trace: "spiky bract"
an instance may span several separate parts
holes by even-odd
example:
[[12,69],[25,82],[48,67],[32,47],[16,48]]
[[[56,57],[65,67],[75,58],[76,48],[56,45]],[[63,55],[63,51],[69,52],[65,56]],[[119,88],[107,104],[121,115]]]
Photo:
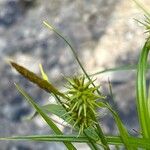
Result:
[[104,98],[104,96],[101,96],[96,93],[98,92],[96,92],[99,87],[93,87],[92,82],[95,82],[93,81],[86,81],[85,77],[83,76],[81,77],[75,77],[71,79],[67,79],[68,81],[68,83],[66,87],[68,88],[67,95],[68,99],[66,103],[67,110],[69,114],[71,117],[71,121],[73,121],[75,122],[73,126],[74,127],[78,127],[79,129],[79,133],[80,135],[83,131],[85,129],[91,126],[93,126],[94,127],[96,123],[94,117],[93,119],[93,115],[97,115],[96,108],[99,107],[98,103],[98,99],[100,98]]

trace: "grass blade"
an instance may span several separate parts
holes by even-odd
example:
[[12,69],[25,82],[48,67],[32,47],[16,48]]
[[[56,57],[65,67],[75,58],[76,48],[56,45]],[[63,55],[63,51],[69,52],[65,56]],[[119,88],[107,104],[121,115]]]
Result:
[[44,25],[46,25],[49,29],[53,31],[60,37],[65,41],[70,48],[74,56],[82,70],[88,79],[91,81],[91,79],[89,79],[89,77],[87,73],[81,63],[74,49],[68,40],[56,29],[51,25],[45,21],[43,21]]
[[84,136],[77,136],[79,137],[72,135],[32,135],[28,136],[17,136],[2,138],[0,138],[0,140],[15,140],[20,141],[27,140],[38,141],[53,142],[75,142],[82,143],[86,142],[87,143],[89,142],[87,138]]
[[146,41],[141,53],[138,65],[137,73],[136,86],[137,102],[136,100],[137,106],[138,116],[143,137],[148,138],[150,137],[150,131],[149,124],[150,120],[147,117],[149,116],[148,105],[147,91],[146,86],[146,79],[147,63],[148,55],[150,48],[149,40]]
[[[0,138],[0,141],[6,141],[10,140],[23,141],[23,140],[28,141],[32,141],[30,140],[34,141],[49,142],[71,142],[84,143],[82,142],[88,143],[89,141],[89,139],[85,136],[81,136],[77,137],[73,135],[32,135],[28,136],[16,136],[10,137]],[[137,146],[138,148],[142,148],[149,149],[150,145],[150,139],[146,139],[133,137],[129,137],[128,139],[129,145],[134,147]],[[111,145],[123,145],[123,143],[122,139],[118,136],[106,136],[107,142]],[[99,143],[96,143],[101,145],[100,140]]]
[[[73,121],[69,121],[70,119],[70,117],[67,112],[61,105],[55,104],[46,104],[48,105],[40,106],[40,108],[46,113],[51,113],[57,116],[62,119],[66,122],[71,125],[75,124],[74,123]],[[36,112],[31,116],[34,116],[30,118],[32,118],[36,116],[37,114],[37,112]]]
[[144,5],[137,0],[133,0],[140,9],[144,11],[144,13],[148,16],[150,16],[150,12],[146,9]]
[[136,70],[137,69],[137,65],[124,65],[126,66],[121,66],[107,69],[105,69],[101,71],[95,72],[97,73],[90,74],[90,76],[94,76],[105,73],[112,72],[121,71],[125,71]]
[[[123,66],[115,67],[113,68],[105,69],[101,71],[95,72],[97,73],[90,74],[90,76],[94,76],[99,75],[104,73],[113,72],[126,71],[132,71],[130,70],[136,71],[137,69],[137,65],[125,65]],[[150,69],[150,64],[147,64],[147,69]]]
[[132,150],[132,146],[131,148],[128,141],[129,135],[121,120],[119,116],[111,107],[108,103],[104,103],[102,102],[100,103],[99,103],[101,107],[105,107],[106,108],[111,112],[113,117],[114,117],[116,124],[119,130],[120,136],[127,150]]
[[[149,143],[150,139],[137,138],[133,137],[128,137],[128,144],[134,147],[143,148],[149,149],[150,147],[150,141]],[[112,145],[123,145],[123,142],[121,138],[116,136],[117,137],[113,136],[107,136],[106,138],[109,144]]]
[[[15,84],[17,89],[18,89],[18,90],[26,99],[32,106],[32,107],[36,109],[36,110],[46,122],[49,126],[51,128],[52,128],[55,133],[58,134],[62,135],[63,134],[59,128],[52,122],[54,121],[50,121],[52,120],[42,111],[38,105],[39,104],[36,104],[30,96],[22,89],[19,85]],[[70,143],[64,142],[64,143],[68,149],[69,150],[76,150],[76,148]]]

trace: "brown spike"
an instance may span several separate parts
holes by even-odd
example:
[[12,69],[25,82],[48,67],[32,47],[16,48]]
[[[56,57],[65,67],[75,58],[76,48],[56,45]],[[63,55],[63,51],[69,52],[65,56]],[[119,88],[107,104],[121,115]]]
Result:
[[35,84],[44,90],[49,93],[54,93],[52,94],[58,95],[64,98],[66,98],[64,94],[60,92],[51,84],[47,81],[41,78],[34,73],[30,71],[24,67],[20,65],[19,65],[16,63],[12,61],[10,61],[10,63],[12,66],[14,68],[23,76],[29,80],[31,82]]

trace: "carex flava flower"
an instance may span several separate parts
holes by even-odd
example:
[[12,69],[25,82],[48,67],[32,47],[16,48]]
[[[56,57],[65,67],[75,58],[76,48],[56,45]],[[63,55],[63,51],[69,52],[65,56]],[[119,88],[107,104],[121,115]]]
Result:
[[145,33],[149,34],[148,35],[148,38],[150,38],[150,16],[146,15],[145,16],[145,20],[142,22],[138,20],[137,21],[142,24],[145,28]]
[[71,117],[71,121],[75,122],[74,123],[73,127],[78,127],[79,129],[79,134],[83,133],[84,129],[85,129],[92,126],[93,127],[95,127],[96,122],[95,121],[95,117],[92,115],[97,116],[97,112],[96,110],[99,106],[98,101],[100,98],[104,98],[104,96],[100,95],[97,94],[97,89],[98,91],[99,86],[93,87],[92,82],[95,82],[93,81],[86,81],[86,79],[83,75],[82,77],[74,77],[70,79],[67,78],[68,82],[68,83],[66,86],[68,90],[67,90],[66,94],[68,98],[66,101],[66,107],[67,111]]

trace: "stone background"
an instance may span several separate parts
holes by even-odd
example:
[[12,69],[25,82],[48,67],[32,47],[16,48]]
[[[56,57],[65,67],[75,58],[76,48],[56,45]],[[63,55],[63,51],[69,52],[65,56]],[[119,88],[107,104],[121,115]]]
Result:
[[[47,29],[42,23],[43,20],[47,20],[64,34],[71,42],[83,64],[89,73],[93,73],[110,67],[119,66],[127,64],[137,64],[139,53],[145,38],[143,28],[132,18],[143,19],[143,14],[132,1],[128,0],[54,0],[0,0],[0,58],[1,62],[0,67],[0,136],[22,135],[33,134],[47,134],[51,132],[39,116],[32,121],[24,121],[24,118],[30,115],[33,111],[33,110],[20,95],[15,88],[13,83],[16,82],[26,89],[27,92],[40,104],[44,104],[52,101],[47,93],[44,92],[29,82],[18,74],[7,64],[6,59],[10,58],[27,67],[39,75],[38,63],[42,63],[52,83],[61,88],[63,84],[63,75],[71,76],[81,72],[70,50],[63,40],[58,37],[52,32]],[[129,71],[127,72],[108,73],[97,76],[97,82],[102,85],[103,92],[110,97],[107,82],[109,77],[112,83],[114,96],[114,104],[123,120],[124,123],[131,134],[137,134],[132,130],[134,129],[138,130],[138,123],[136,115],[135,100],[135,71]],[[52,143],[16,142],[0,142],[0,150],[53,150],[66,149],[62,144]],[[116,128],[110,115],[104,111],[100,109],[100,120],[105,132],[113,134],[117,133]],[[142,0],[145,4],[150,6],[150,0]],[[79,144],[80,149],[86,149],[85,145]],[[60,127],[69,133],[67,129],[60,125]],[[112,102],[111,97],[109,102]]]

